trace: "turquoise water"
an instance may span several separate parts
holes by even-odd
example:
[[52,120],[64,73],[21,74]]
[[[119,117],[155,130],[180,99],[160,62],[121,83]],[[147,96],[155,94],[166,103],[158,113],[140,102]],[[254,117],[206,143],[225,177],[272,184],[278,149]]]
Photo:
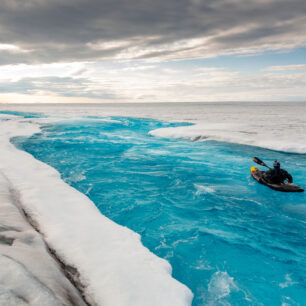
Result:
[[153,252],[171,262],[174,277],[188,286],[195,294],[193,305],[282,305],[305,305],[306,287],[306,242],[306,198],[305,193],[279,193],[253,181],[249,173],[253,156],[257,156],[270,164],[276,158],[282,161],[283,167],[292,174],[296,183],[306,185],[306,155],[277,152],[259,148],[211,141],[203,142],[190,142],[181,140],[161,139],[150,136],[148,132],[156,128],[182,125],[151,120],[126,118],[109,118],[103,121],[98,118],[88,118],[84,120],[62,122],[45,125],[41,133],[28,138],[19,137],[12,140],[17,146],[57,169],[65,181],[91,198],[101,212],[112,220],[141,234],[143,244]]

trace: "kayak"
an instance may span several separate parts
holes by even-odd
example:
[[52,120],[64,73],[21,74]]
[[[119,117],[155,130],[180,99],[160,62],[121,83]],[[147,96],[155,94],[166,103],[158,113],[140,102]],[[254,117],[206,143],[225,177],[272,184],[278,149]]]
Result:
[[270,183],[264,179],[264,171],[262,171],[255,167],[251,167],[250,171],[253,178],[260,183],[267,186],[272,189],[279,191],[286,192],[302,192],[305,190],[304,189],[297,185],[292,183],[285,182],[278,184],[276,184]]

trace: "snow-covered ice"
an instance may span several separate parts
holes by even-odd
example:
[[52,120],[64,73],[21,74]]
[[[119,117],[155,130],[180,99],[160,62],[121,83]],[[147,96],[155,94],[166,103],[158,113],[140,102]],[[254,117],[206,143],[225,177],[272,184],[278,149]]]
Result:
[[8,180],[0,172],[0,276],[0,305],[10,306],[27,305],[39,306],[42,305],[77,305],[84,306],[86,305],[80,294],[65,276],[60,265],[52,256],[48,250],[42,237],[27,221],[18,202],[18,195],[12,188]]

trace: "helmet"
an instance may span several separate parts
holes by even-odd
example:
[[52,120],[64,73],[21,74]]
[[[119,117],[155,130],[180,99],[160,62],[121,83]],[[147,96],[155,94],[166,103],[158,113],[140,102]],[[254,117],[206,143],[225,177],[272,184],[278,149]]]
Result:
[[273,162],[273,167],[276,168],[280,168],[280,161],[276,160]]

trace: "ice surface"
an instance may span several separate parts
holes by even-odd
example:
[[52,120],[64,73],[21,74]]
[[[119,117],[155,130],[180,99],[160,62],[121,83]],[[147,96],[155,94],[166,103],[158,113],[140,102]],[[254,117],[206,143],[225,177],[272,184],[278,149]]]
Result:
[[18,205],[18,197],[13,192],[7,179],[0,172],[0,305],[38,305],[86,305],[79,293],[65,276],[58,262],[53,259],[48,250],[43,239],[32,227],[27,221]]
[[305,139],[306,123],[306,103],[299,103],[287,102],[277,103],[273,102],[267,103],[262,102],[258,103],[236,102],[238,103],[173,103],[119,104],[115,103],[103,104],[81,104],[73,105],[69,104],[47,105],[0,105],[0,109],[7,110],[32,111],[44,112],[56,118],[59,116],[68,118],[72,117],[76,118],[82,116],[127,116],[143,118],[154,118],[159,120],[176,121],[185,121],[194,123],[197,125],[157,130],[152,132],[152,135],[162,137],[184,138],[190,140],[203,140],[207,139],[259,146],[261,147],[289,152],[306,153],[306,143]]
[[[169,263],[153,254],[141,244],[139,235],[132,231],[115,223],[102,215],[90,200],[84,195],[62,181],[58,172],[49,166],[35,159],[28,153],[18,150],[8,141],[12,137],[18,135],[29,135],[39,131],[39,126],[30,120],[22,119],[0,121],[0,172],[5,174],[19,193],[22,206],[31,219],[35,222],[50,248],[54,250],[63,263],[78,270],[80,277],[76,280],[84,286],[84,293],[87,301],[93,305],[161,305],[169,306],[190,305],[193,295],[188,288],[171,277],[171,267]],[[17,282],[17,278],[10,281],[7,286],[16,285],[23,294],[27,278],[31,278],[27,271],[23,270],[19,264],[14,261],[10,264],[11,269],[20,271],[20,278],[23,282]],[[44,305],[44,299],[51,299],[50,292],[41,290],[40,305]],[[32,288],[37,288],[38,284],[33,281],[28,289],[32,291],[29,298],[38,293]],[[1,263],[6,264],[10,259],[3,257]],[[12,296],[5,296],[12,299],[12,303],[16,302]]]
[[0,113],[0,120],[10,120],[8,119],[18,118],[18,116],[8,114],[4,114]]
[[254,125],[239,123],[241,124],[220,124],[200,123],[192,126],[183,127],[163,128],[152,131],[149,133],[153,136],[169,138],[179,138],[194,141],[199,141],[214,140],[242,144],[257,146],[269,149],[287,152],[306,153],[306,144],[303,132],[298,129],[291,127],[290,131],[284,132],[282,131],[286,128],[282,126],[280,127],[270,124],[260,127]]
[[196,125],[168,128],[151,131],[151,135],[160,137],[175,138],[181,138],[193,141],[215,140],[241,144],[252,145],[270,149],[288,152],[306,153],[306,143],[305,139],[306,123],[306,104],[298,103],[276,105],[272,103],[266,105],[248,104],[244,107],[240,104],[237,104],[225,106],[223,111],[217,107],[210,109],[207,106],[209,112],[203,113],[204,108],[200,107],[198,115],[195,115],[191,121]]

